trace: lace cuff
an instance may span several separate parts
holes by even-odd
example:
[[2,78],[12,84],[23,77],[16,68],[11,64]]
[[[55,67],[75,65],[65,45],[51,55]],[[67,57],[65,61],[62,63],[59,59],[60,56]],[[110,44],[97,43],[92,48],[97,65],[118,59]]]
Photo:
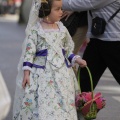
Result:
[[81,57],[80,58],[82,57],[78,55],[75,55],[72,59],[72,63],[71,61],[72,66],[74,66],[76,62],[75,62],[77,58]]
[[28,66],[25,66],[21,69],[24,70],[28,70],[32,71],[32,68]]

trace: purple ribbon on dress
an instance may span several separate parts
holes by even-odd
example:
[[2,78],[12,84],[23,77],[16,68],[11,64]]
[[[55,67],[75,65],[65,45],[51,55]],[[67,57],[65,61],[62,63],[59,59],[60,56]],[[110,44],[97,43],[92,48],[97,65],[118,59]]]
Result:
[[68,57],[68,59],[70,62],[71,64],[73,57],[76,55],[72,54]]
[[[30,63],[31,62],[25,62],[24,61],[23,66],[28,66],[32,68],[33,67],[37,68],[41,68],[44,69],[45,67],[45,65],[42,66]],[[48,54],[47,49],[43,49],[45,50],[41,50],[37,52],[36,51],[36,56],[46,56],[45,63],[46,65],[47,56],[47,52]]]
[[36,56],[47,56],[47,49],[43,49],[45,50],[41,50],[37,52],[36,51]]
[[25,62],[24,61],[23,66],[28,66],[32,68],[33,64],[29,62]]

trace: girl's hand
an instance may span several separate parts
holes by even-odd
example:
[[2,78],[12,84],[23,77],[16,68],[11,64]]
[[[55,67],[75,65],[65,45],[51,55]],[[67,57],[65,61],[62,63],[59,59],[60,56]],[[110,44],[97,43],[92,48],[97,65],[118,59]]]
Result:
[[29,74],[30,76],[30,71],[28,70],[24,70],[24,78],[23,79],[22,86],[25,90],[26,84],[30,85],[30,79]]
[[65,19],[66,21],[69,17],[70,16],[75,12],[72,11],[63,11],[63,15],[62,15],[61,19],[65,17],[67,18]]
[[80,58],[77,58],[75,62],[79,64],[81,68],[82,67],[86,67],[87,65],[86,61],[79,57]]

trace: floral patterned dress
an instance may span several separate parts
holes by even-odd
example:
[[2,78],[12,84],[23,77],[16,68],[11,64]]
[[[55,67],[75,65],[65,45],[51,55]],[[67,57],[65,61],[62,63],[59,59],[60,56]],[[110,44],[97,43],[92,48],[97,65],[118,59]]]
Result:
[[[77,116],[75,104],[75,97],[76,91],[78,91],[79,90],[77,82],[75,75],[71,66],[72,60],[74,56],[72,52],[74,48],[74,45],[72,40],[67,30],[62,24],[63,23],[58,22],[59,30],[54,31],[48,30],[47,31],[43,30],[39,22],[35,25],[31,31],[31,33],[28,37],[28,42],[26,46],[26,51],[24,57],[23,70],[28,69],[31,71],[30,74],[30,86],[26,86],[25,90],[24,90],[18,86],[17,87],[19,90],[16,91],[15,103],[14,108],[13,120],[77,120]],[[19,94],[20,92],[24,94]]]

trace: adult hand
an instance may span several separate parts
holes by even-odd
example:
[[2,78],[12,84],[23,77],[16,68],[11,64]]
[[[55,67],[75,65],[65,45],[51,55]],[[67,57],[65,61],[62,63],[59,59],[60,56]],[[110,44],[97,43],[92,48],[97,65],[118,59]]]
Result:
[[65,21],[66,20],[75,12],[71,11],[63,11],[63,15],[62,15],[61,19],[65,17],[66,17]]

